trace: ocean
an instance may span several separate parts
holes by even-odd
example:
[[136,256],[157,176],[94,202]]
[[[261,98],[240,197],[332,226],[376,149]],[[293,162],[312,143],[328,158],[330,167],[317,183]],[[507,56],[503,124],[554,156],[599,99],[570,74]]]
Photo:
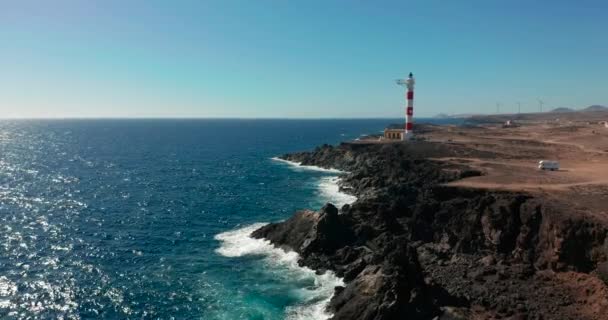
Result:
[[287,152],[309,150],[323,143],[335,144],[365,134],[381,132],[385,125],[401,120],[141,120],[0,120],[0,318],[17,319],[42,318],[87,319],[97,318],[116,319],[327,319],[324,306],[342,280],[330,273],[321,275],[297,265],[297,255],[274,248],[266,242],[249,238],[248,234],[265,223],[283,220],[299,209],[318,209],[328,201],[340,204],[352,202],[354,197],[339,192],[336,183],[338,172],[297,166],[272,158]]

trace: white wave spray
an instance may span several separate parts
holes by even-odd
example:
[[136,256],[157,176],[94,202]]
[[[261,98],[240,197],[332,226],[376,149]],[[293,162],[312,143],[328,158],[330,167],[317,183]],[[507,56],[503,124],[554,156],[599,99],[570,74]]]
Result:
[[[286,311],[286,318],[292,320],[310,320],[327,319],[332,316],[325,310],[332,297],[335,287],[344,285],[343,280],[330,271],[320,275],[316,274],[312,269],[298,265],[299,254],[292,251],[288,252],[273,246],[268,240],[251,238],[251,233],[265,225],[265,223],[258,223],[242,228],[218,234],[214,238],[222,243],[216,252],[227,257],[238,257],[250,255],[263,256],[265,263],[275,270],[280,270],[289,274],[289,278],[298,280],[307,279],[314,279],[314,287],[300,289],[302,298],[304,302],[300,305],[288,307]],[[289,165],[291,169],[298,171],[315,171],[334,174],[329,176],[321,177],[318,184],[319,194],[323,201],[328,201],[339,207],[356,201],[356,197],[340,191],[339,183],[340,179],[337,175],[345,172],[337,169],[328,169],[315,166],[308,166],[275,157],[271,159]]]
[[328,169],[310,165],[302,165],[301,163],[287,160],[276,157],[273,157],[272,160],[280,162],[289,165],[294,170],[307,171],[305,170],[311,171],[315,171],[340,174],[338,173],[343,173],[345,172],[338,169],[332,168]]
[[346,204],[350,204],[357,200],[357,197],[340,191],[339,182],[341,178],[334,176],[320,178],[321,179],[318,186],[319,188],[319,192],[323,200],[332,203],[339,208]]
[[218,234],[214,238],[221,242],[221,246],[215,252],[227,257],[239,257],[249,255],[255,255],[264,257],[264,261],[269,267],[287,272],[292,279],[314,279],[314,286],[310,288],[303,288],[301,296],[304,300],[303,304],[296,306],[289,307],[286,311],[286,318],[292,320],[300,320],[327,319],[332,316],[325,310],[334,292],[334,287],[344,285],[343,280],[330,271],[318,276],[312,269],[305,267],[300,267],[298,264],[299,255],[295,252],[287,252],[281,249],[274,247],[268,240],[251,238],[251,233],[256,230],[265,225],[265,223],[257,223],[246,227]]
[[[340,178],[335,175],[319,178],[318,187],[319,195],[324,202],[330,202],[339,208],[346,204],[350,204],[356,201],[357,197],[341,191],[339,186]],[[346,172],[336,169],[327,169],[315,166],[311,166],[301,165],[300,163],[273,157],[272,160],[287,164],[292,169],[298,171],[317,171],[338,174],[344,173]]]

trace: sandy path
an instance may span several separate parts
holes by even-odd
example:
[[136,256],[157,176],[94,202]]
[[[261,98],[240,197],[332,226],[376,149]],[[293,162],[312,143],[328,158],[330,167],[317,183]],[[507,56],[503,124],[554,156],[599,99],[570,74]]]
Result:
[[[544,123],[532,124],[520,127],[504,129],[498,126],[477,127],[472,129],[454,127],[431,132],[427,137],[430,141],[440,141],[471,146],[486,151],[493,152],[496,156],[492,158],[461,157],[435,158],[434,160],[469,166],[480,171],[485,175],[478,177],[472,177],[449,183],[451,185],[464,187],[518,191],[570,191],[574,188],[587,187],[593,189],[608,186],[608,130],[599,131],[594,127],[586,127],[577,122],[569,126],[561,124],[550,124]],[[562,170],[553,172],[537,170],[538,161],[543,159],[558,159]]]

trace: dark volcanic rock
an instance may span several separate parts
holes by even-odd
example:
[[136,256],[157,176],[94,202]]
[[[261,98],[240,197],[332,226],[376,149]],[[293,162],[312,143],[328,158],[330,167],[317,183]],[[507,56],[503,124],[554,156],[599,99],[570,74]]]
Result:
[[408,240],[403,236],[395,238],[391,232],[385,232],[373,239],[370,243],[357,246],[354,234],[351,230],[352,220],[349,215],[338,215],[338,211],[333,205],[328,204],[318,212],[306,211],[299,212],[285,222],[274,224],[270,224],[255,231],[253,237],[268,239],[276,245],[297,251],[302,257],[302,263],[318,270],[334,269],[348,281],[347,287],[337,290],[329,306],[334,312],[334,319],[400,319],[400,315],[408,314],[413,319],[427,319],[439,314],[439,309],[424,281],[423,273],[414,248],[408,245]]
[[357,277],[348,283],[345,289],[339,291],[331,301],[330,308],[335,311],[333,319],[401,319],[405,314],[410,319],[429,319],[439,314],[439,308],[435,305],[429,289],[425,284],[421,267],[417,260],[417,254],[414,248],[407,245],[406,239],[391,239],[384,251],[382,264],[370,264],[360,271]]
[[341,248],[354,242],[354,235],[350,227],[351,222],[348,216],[342,215],[338,215],[338,209],[331,204],[326,204],[319,212],[309,211],[300,211],[285,222],[269,224],[255,231],[252,235],[255,238],[264,238],[269,240],[274,244],[280,247],[295,251],[305,256],[324,254],[330,254]]
[[[300,211],[286,221],[265,226],[253,233],[253,237],[269,239],[274,245],[300,253],[300,263],[319,271],[331,270],[345,279],[345,287],[337,288],[329,307],[334,314],[333,319],[420,319],[470,317],[474,318],[553,319],[581,318],[577,312],[586,302],[571,295],[573,285],[567,285],[554,273],[567,271],[587,274],[595,270],[603,279],[608,279],[607,255],[608,239],[606,225],[575,213],[575,209],[525,193],[478,190],[446,186],[445,183],[480,173],[469,168],[450,165],[428,159],[464,155],[489,156],[478,151],[420,141],[410,144],[389,144],[381,145],[343,144],[337,147],[323,146],[313,151],[286,155],[282,158],[305,164],[349,171],[342,175],[342,187],[359,198],[356,202],[339,210],[329,203],[319,211]],[[558,295],[559,300],[547,296],[547,292]]]

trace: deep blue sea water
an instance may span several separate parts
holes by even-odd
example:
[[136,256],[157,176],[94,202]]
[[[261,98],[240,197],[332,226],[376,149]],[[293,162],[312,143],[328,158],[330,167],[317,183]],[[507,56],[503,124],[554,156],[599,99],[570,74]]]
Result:
[[285,219],[298,209],[320,207],[327,201],[343,202],[349,200],[335,191],[334,173],[302,169],[270,159],[286,152],[307,150],[323,143],[335,144],[342,140],[355,138],[362,134],[379,132],[390,120],[11,120],[0,121],[0,318],[122,319],[127,318],[198,319],[311,319],[323,317],[323,306],[340,280],[329,274],[318,276],[311,271],[297,267],[295,255],[271,249],[267,244],[247,238],[247,233],[261,223]]

